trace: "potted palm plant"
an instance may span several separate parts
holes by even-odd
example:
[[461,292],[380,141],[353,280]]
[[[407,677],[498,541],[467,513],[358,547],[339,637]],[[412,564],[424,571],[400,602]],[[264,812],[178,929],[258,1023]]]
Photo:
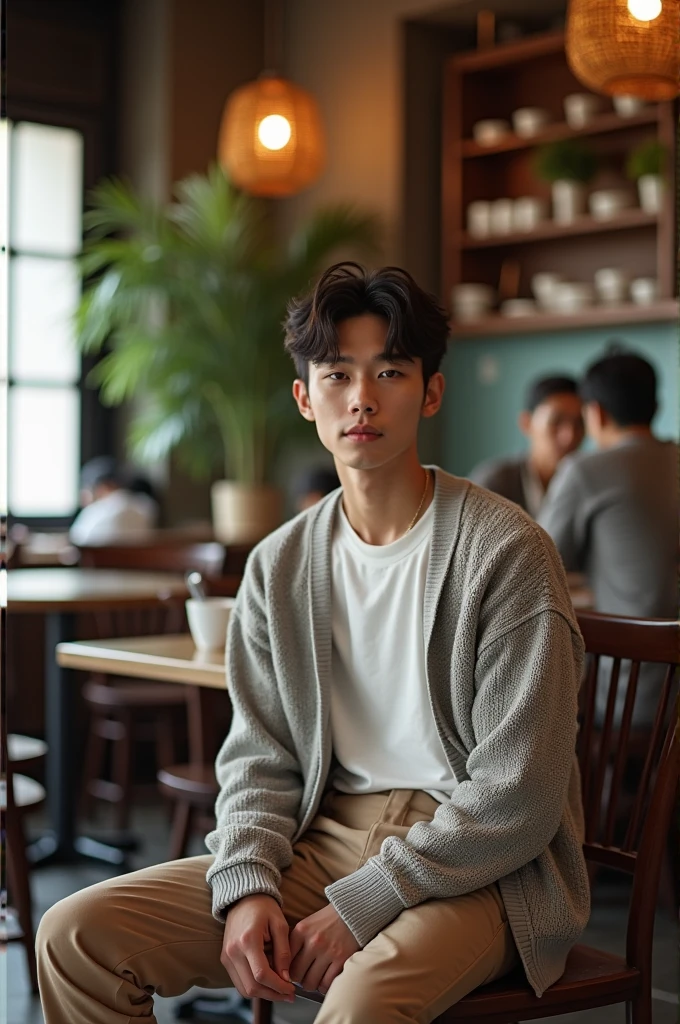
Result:
[[275,460],[301,422],[290,394],[292,366],[282,347],[282,323],[289,298],[306,287],[336,248],[375,251],[379,233],[376,218],[342,204],[319,210],[297,228],[286,244],[276,244],[268,206],[235,190],[219,167],[212,167],[206,176],[193,175],[175,186],[175,200],[164,206],[144,200],[128,185],[115,179],[104,182],[92,193],[92,207],[86,216],[87,239],[82,259],[85,288],[76,319],[78,344],[84,353],[106,351],[90,376],[106,404],[117,405],[136,398],[144,401],[132,419],[129,437],[131,453],[143,463],[156,463],[174,451],[192,474],[204,478],[222,468],[226,478],[212,485],[214,533],[226,543],[250,543],[262,537],[281,521],[281,499],[272,482]]

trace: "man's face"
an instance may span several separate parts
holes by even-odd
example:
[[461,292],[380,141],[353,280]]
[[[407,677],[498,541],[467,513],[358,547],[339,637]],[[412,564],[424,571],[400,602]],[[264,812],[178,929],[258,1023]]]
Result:
[[337,327],[339,356],[336,363],[310,364],[308,388],[301,379],[294,382],[293,392],[301,414],[307,419],[315,422],[320,440],[340,464],[356,469],[371,469],[383,466],[415,446],[420,418],[435,415],[441,403],[444,381],[440,373],[433,375],[424,394],[421,359],[388,361],[384,353],[388,328],[383,318],[367,314],[342,321]]
[[520,419],[520,427],[529,439],[532,454],[555,469],[562,458],[580,447],[584,437],[584,428],[581,399],[576,395],[569,393],[557,393],[544,400],[532,413],[524,412]]

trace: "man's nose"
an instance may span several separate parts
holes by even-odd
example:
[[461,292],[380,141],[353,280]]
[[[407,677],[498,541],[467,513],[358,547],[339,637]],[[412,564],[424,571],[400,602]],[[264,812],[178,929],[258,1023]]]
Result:
[[366,382],[358,382],[357,386],[350,397],[350,410],[352,414],[374,414],[377,410],[377,402],[374,394]]

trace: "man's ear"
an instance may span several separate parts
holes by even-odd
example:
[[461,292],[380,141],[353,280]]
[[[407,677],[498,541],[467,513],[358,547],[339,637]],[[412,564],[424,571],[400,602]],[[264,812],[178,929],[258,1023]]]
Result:
[[302,379],[296,379],[293,383],[292,392],[300,413],[305,419],[311,422],[315,421],[315,416],[312,409],[306,384]]
[[445,378],[441,372],[436,372],[429,379],[425,392],[421,414],[422,418],[429,418],[435,415],[439,410],[441,406],[445,387]]
[[519,414],[517,422],[520,430],[525,436],[529,435],[531,423],[532,415],[528,410],[522,410]]

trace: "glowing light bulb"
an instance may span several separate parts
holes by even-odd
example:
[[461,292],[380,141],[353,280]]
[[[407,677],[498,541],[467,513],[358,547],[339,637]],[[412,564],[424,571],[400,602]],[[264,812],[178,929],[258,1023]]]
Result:
[[258,137],[262,145],[269,150],[279,150],[285,147],[289,141],[291,136],[291,126],[288,120],[283,116],[274,114],[266,116],[258,125]]
[[638,20],[648,22],[656,19],[662,13],[662,0],[628,0],[628,9],[632,16]]

